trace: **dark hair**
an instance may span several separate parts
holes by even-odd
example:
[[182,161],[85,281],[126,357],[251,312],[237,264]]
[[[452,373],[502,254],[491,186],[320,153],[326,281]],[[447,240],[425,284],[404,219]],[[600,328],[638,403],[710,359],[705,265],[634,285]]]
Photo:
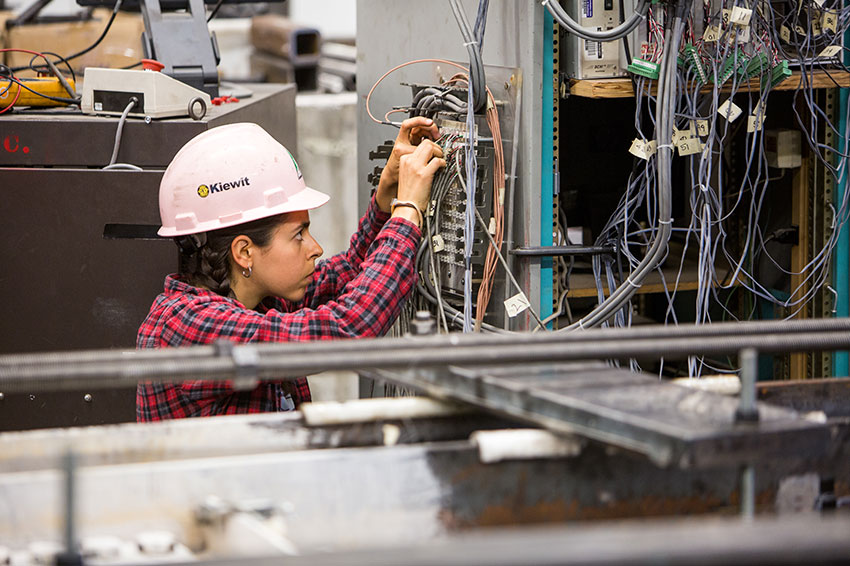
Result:
[[225,297],[236,298],[231,288],[230,277],[233,267],[230,251],[231,244],[236,237],[244,234],[256,245],[262,248],[269,244],[278,226],[284,221],[286,214],[282,214],[208,232],[204,234],[180,237],[175,239],[180,251],[180,260],[178,272],[190,285],[206,288]]

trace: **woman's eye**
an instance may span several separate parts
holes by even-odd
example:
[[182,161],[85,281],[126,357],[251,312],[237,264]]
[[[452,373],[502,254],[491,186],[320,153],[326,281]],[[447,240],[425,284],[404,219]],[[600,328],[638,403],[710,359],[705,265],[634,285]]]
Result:
[[303,231],[300,231],[296,234],[295,239],[298,240],[303,240]]

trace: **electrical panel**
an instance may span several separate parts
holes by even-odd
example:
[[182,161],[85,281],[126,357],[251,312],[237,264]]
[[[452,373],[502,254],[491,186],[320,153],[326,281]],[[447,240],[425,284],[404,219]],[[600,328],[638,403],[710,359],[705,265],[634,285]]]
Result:
[[[434,119],[442,135],[436,142],[443,150],[448,166],[436,174],[433,182],[431,203],[425,214],[424,236],[417,258],[417,270],[420,275],[419,298],[424,300],[418,305],[432,310],[440,318],[439,309],[448,309],[450,313],[462,312],[464,304],[466,219],[466,193],[465,150],[469,142],[469,130],[465,120],[466,89],[438,84],[412,84],[412,99],[408,108],[410,116],[420,115]],[[487,125],[484,115],[480,113],[476,115],[472,141],[475,155],[475,176],[474,199],[477,216],[490,225],[484,226],[475,221],[471,239],[472,292],[477,295],[484,279],[487,248],[490,244],[485,229],[493,232],[493,175],[495,168],[495,153],[493,140],[490,131],[483,140],[479,132],[485,132]],[[368,154],[370,158],[384,164],[392,149],[392,141],[387,141]],[[377,188],[382,168],[378,164],[367,178]]]

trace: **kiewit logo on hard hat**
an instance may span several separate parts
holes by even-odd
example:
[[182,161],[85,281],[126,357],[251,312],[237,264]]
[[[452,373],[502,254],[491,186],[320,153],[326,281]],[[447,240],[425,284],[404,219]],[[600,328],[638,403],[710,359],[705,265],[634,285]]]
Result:
[[233,189],[250,185],[250,181],[248,177],[244,177],[235,181],[225,182],[220,182],[209,184],[202,184],[198,187],[197,192],[200,197],[204,198],[211,194],[226,191]]

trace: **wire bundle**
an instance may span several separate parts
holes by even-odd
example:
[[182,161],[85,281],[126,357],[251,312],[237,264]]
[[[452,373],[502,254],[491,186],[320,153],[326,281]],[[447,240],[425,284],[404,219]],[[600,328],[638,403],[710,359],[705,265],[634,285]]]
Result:
[[[695,252],[697,281],[694,309],[696,324],[710,323],[718,308],[724,319],[758,318],[757,300],[783,308],[788,318],[798,315],[812,300],[829,290],[830,262],[841,228],[848,218],[848,196],[825,213],[826,237],[805,265],[793,271],[765,246],[775,237],[764,232],[770,219],[771,184],[786,174],[770,177],[762,127],[748,128],[748,119],[762,121],[773,86],[784,77],[776,72],[786,64],[801,68],[801,82],[789,107],[812,159],[836,184],[845,172],[847,155],[840,155],[822,139],[826,132],[838,138],[839,130],[811,83],[810,76],[819,69],[827,72],[836,65],[846,69],[839,59],[819,55],[831,44],[837,44],[850,24],[850,10],[811,2],[761,3],[754,7],[747,40],[742,26],[724,25],[724,11],[733,8],[732,2],[700,3],[684,21],[681,46],[673,44],[669,34],[659,40],[658,30],[671,27],[669,10],[649,13],[643,53],[652,61],[676,53],[681,60],[672,75],[661,71],[658,96],[648,96],[650,80],[635,76],[636,97],[635,128],[640,139],[658,139],[658,155],[645,161],[637,158],[621,199],[597,240],[597,245],[614,245],[632,273],[624,279],[617,262],[600,256],[593,259],[600,303],[609,301],[619,290],[605,298],[602,282],[607,280],[609,290],[622,280],[621,288],[629,288],[635,281],[635,273],[659,236],[669,227],[670,218],[659,212],[664,193],[655,188],[668,183],[661,178],[667,169],[662,163],[672,151],[662,137],[670,122],[657,112],[673,99],[681,102],[670,109],[672,125],[684,133],[701,121],[702,150],[683,158],[687,167],[687,213],[683,223],[669,229],[683,245],[674,281],[667,281],[660,267],[655,268],[663,283],[667,302],[665,322],[679,323],[674,305],[690,249]],[[798,281],[783,295],[760,278],[759,263],[767,265],[787,279],[794,275]],[[744,113],[737,121],[728,120],[718,111],[726,101],[735,99]],[[728,371],[700,359],[691,359],[688,374],[699,376],[705,366],[715,371]],[[835,12],[836,29],[818,29],[816,13]],[[740,314],[728,305],[733,292],[744,292]],[[628,309],[619,314],[609,308],[615,324],[628,324]],[[715,41],[704,41],[705,30],[716,25],[721,33]],[[644,112],[655,106],[655,118],[650,125],[640,122]],[[733,155],[728,148],[737,140],[743,140],[742,149]],[[790,34],[781,28],[797,30]],[[733,167],[732,158],[741,163]]]

